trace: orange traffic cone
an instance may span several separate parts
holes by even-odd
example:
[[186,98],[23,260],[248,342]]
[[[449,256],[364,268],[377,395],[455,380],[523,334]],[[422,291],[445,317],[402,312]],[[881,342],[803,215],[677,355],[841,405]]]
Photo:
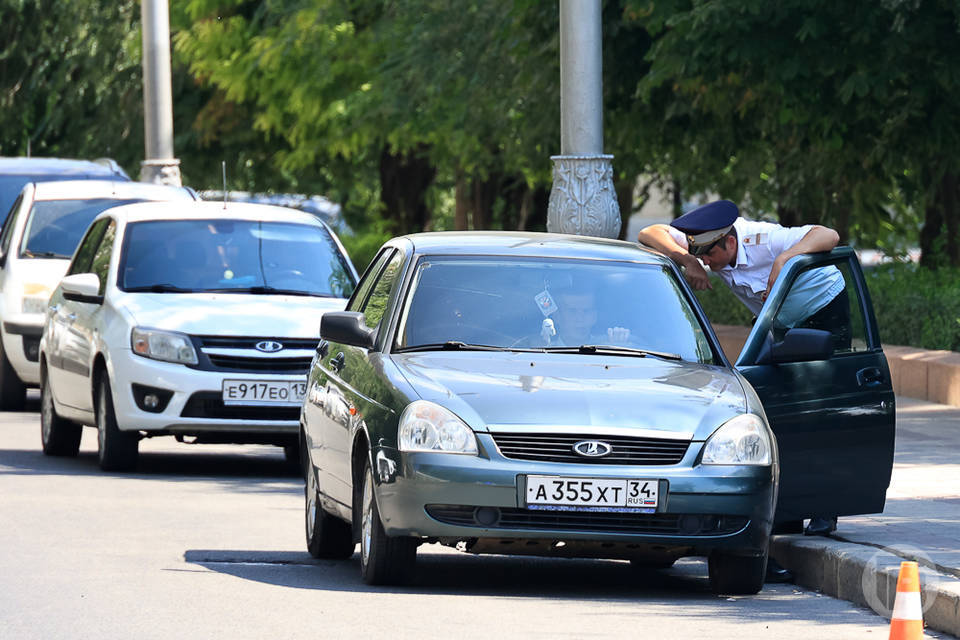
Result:
[[889,640],[916,640],[923,637],[922,607],[917,562],[903,561],[899,573],[897,589],[891,621]]

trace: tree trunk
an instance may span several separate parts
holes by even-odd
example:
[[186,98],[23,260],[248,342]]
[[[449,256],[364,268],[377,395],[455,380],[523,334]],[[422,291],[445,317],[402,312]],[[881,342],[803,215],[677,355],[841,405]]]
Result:
[[[618,239],[622,240],[627,239],[626,235],[629,224],[630,218],[633,212],[633,195],[636,184],[636,177],[614,179],[614,188],[620,209],[621,223]],[[628,239],[633,241],[636,239]]]
[[425,148],[421,148],[414,152],[403,154],[394,154],[385,146],[381,154],[380,165],[381,201],[384,207],[385,218],[391,223],[392,231],[399,234],[428,230],[431,223],[431,216],[425,201],[426,192],[436,176],[436,170],[425,156]]
[[933,269],[946,264],[956,267],[960,265],[960,212],[958,206],[958,176],[955,172],[947,171],[940,177],[934,194],[925,209],[925,221],[920,236],[921,253],[920,264]]
[[683,215],[682,204],[683,204],[680,183],[676,180],[672,180],[672,200],[673,218],[675,219]]
[[469,183],[462,172],[458,171],[456,179],[455,194],[454,230],[467,230],[469,227],[469,210],[470,206],[469,195]]
[[492,174],[485,180],[475,180],[473,183],[473,229],[478,230],[487,230],[491,228],[491,223],[493,215],[493,206],[499,191],[500,180],[500,176]]

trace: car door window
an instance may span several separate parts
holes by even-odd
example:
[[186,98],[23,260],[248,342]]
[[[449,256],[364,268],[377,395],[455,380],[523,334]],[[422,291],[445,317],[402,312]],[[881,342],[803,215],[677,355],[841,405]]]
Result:
[[102,296],[105,292],[110,263],[115,236],[115,224],[113,220],[110,220],[103,234],[101,241],[98,246],[93,255],[91,265],[91,271],[98,276],[100,283],[98,294]]
[[808,328],[828,331],[832,334],[834,355],[862,351],[872,348],[868,340],[862,311],[864,302],[856,285],[848,261],[844,261],[828,266],[813,266],[799,272],[791,284],[789,292],[778,310],[773,323],[774,340],[779,340],[787,330],[794,328]]
[[92,225],[81,242],[76,251],[71,264],[67,271],[67,275],[72,275],[80,273],[87,273],[91,272],[91,267],[94,256],[99,246],[107,225],[113,222],[109,219],[105,218],[98,221]]
[[402,252],[395,252],[373,287],[362,310],[367,327],[376,328],[381,322],[390,298],[394,285],[402,270],[403,256]]
[[368,268],[353,295],[346,308],[347,311],[361,311],[372,288],[380,276],[380,273],[395,250],[389,248],[381,251]]

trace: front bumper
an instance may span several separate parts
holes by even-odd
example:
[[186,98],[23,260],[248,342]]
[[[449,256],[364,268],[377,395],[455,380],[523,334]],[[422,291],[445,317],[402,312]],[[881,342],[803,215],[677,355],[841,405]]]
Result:
[[[224,379],[238,379],[260,381],[302,381],[305,377],[287,374],[244,373],[200,370],[177,364],[158,361],[142,357],[129,350],[114,353],[111,363],[115,410],[119,429],[124,430],[140,430],[155,435],[167,434],[199,437],[208,441],[239,442],[268,442],[273,435],[277,443],[286,442],[299,433],[300,403],[261,405],[224,405],[220,399]],[[135,385],[172,392],[162,411],[156,412],[147,411],[138,406],[134,392]]]
[[39,385],[40,379],[40,371],[38,354],[39,348],[39,343],[43,330],[44,317],[40,314],[17,314],[8,319],[4,319],[2,326],[2,336],[4,352],[8,360],[22,382],[31,386]]
[[[705,555],[716,548],[754,555],[765,550],[773,518],[777,483],[775,466],[714,466],[694,465],[703,443],[692,443],[679,464],[635,466],[547,463],[508,459],[500,455],[490,435],[477,433],[482,453],[478,456],[425,453],[407,454],[385,447],[374,449],[378,506],[387,534],[470,541],[468,547],[479,539],[497,539],[502,553],[518,553],[507,541],[551,541],[559,555],[571,555],[559,551],[565,546],[575,549],[587,542],[598,542],[599,548],[575,555],[630,556],[630,550],[678,555]],[[660,497],[654,514],[630,513],[560,512],[525,509],[520,492],[526,475],[550,475],[595,478],[639,478],[659,480]],[[567,541],[558,547],[556,541]]]

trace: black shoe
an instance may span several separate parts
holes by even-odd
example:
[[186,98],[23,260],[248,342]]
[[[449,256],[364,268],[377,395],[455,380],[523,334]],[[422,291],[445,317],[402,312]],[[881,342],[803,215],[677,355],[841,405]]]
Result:
[[785,568],[772,558],[768,558],[768,559],[764,583],[783,583],[792,582],[794,577],[791,571]]
[[805,535],[811,536],[815,535],[826,536],[837,530],[837,516],[833,517],[815,517],[811,519],[804,531]]

